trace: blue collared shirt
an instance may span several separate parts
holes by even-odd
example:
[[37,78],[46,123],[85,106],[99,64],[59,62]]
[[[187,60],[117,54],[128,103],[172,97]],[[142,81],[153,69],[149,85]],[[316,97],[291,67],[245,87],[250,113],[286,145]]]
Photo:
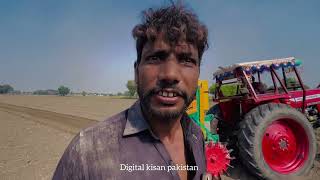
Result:
[[152,133],[147,122],[143,116],[139,100],[132,107],[110,118],[81,131],[71,142],[65,151],[59,163],[53,176],[53,180],[107,180],[111,179],[120,180],[140,180],[144,179],[159,180],[179,180],[177,168],[188,168],[188,179],[200,179],[202,175],[206,170],[206,166],[204,150],[204,139],[200,128],[185,114],[181,120],[184,136],[186,157],[188,166],[176,166],[171,159],[170,156],[162,142]]

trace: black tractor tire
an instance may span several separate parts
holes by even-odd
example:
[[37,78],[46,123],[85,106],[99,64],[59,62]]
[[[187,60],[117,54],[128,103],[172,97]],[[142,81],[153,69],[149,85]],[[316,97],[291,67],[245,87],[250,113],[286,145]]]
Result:
[[[245,115],[243,120],[240,123],[240,129],[238,133],[238,140],[239,154],[242,164],[244,164],[253,175],[260,179],[269,179],[273,180],[284,179],[293,179],[304,176],[309,172],[313,165],[317,150],[315,134],[311,125],[303,114],[297,110],[290,107],[284,104],[268,103],[259,106],[253,109]],[[282,122],[281,119],[288,123],[284,126],[287,126],[293,130],[292,136],[297,138],[297,143],[302,141],[298,140],[301,135],[296,133],[294,127],[298,127],[301,131],[308,143],[302,146],[309,149],[305,150],[308,154],[297,168],[284,173],[279,170],[272,169],[266,160],[263,151],[263,138],[269,139],[269,133],[270,128],[273,130],[271,125],[278,122]],[[278,148],[289,147],[289,143],[281,147],[279,142],[275,144],[279,144]],[[275,161],[279,161],[277,160],[282,157],[275,157]],[[272,157],[277,153],[272,152]],[[268,148],[273,146],[268,146],[264,145]],[[298,126],[292,126],[295,124]],[[298,155],[299,159],[301,155]],[[275,131],[277,131],[275,127]]]

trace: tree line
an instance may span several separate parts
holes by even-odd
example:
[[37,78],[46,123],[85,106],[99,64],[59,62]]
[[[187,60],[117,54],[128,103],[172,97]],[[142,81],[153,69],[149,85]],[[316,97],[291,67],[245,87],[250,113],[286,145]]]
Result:
[[[71,93],[70,88],[65,86],[59,86],[58,89],[37,90],[32,92],[32,94],[37,95],[56,95],[65,96]],[[137,86],[134,80],[128,80],[126,84],[127,90],[128,91],[123,92],[119,92],[115,94],[111,94],[111,93],[107,94],[103,94],[103,95],[112,96],[120,96],[133,97],[137,97]],[[236,93],[237,86],[232,84],[228,85],[224,85],[221,90],[225,96],[230,96]],[[20,91],[15,91],[13,87],[11,85],[7,84],[1,85],[0,83],[0,94],[4,94],[13,93],[20,94]],[[287,87],[288,89],[297,87],[297,81],[293,78],[288,78],[287,81]],[[214,94],[216,88],[216,84],[212,84],[209,89],[209,94]],[[94,95],[98,93],[88,93],[84,91],[83,90],[80,94],[83,96],[89,95],[92,94]],[[306,85],[303,86],[307,89],[309,89],[310,88]],[[319,84],[317,88],[320,88],[320,84]]]
[[[56,95],[65,96],[71,93],[70,88],[62,85],[63,86],[59,86],[58,89],[54,89],[38,90],[31,92],[31,94],[36,95]],[[104,94],[102,95],[115,96],[120,96],[133,97],[137,97],[137,88],[134,80],[128,80],[126,84],[126,86],[128,90],[124,92],[119,92],[115,94]],[[0,94],[7,94],[11,93],[20,94],[22,93],[19,91],[14,91],[14,89],[11,85],[7,84],[1,85],[0,83]],[[83,90],[80,94],[83,96],[90,95],[96,95],[100,93],[88,93],[84,91]]]
[[14,91],[14,88],[11,86],[7,84],[3,84],[5,85],[0,85],[0,94],[4,94],[11,93]]
[[[37,95],[59,95],[64,96],[69,94],[71,89],[65,86],[61,86],[56,90],[52,89],[42,90],[36,90],[32,92],[32,94]],[[3,84],[5,85],[0,85],[0,94],[21,94],[21,92],[19,91],[15,91],[13,87],[12,86],[8,84]]]

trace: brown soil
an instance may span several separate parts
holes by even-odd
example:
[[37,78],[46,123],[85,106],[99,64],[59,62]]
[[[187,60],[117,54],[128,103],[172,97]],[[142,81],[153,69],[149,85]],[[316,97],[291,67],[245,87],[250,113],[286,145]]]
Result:
[[[43,180],[51,179],[52,174],[64,150],[73,137],[80,129],[88,126],[107,117],[117,113],[129,107],[135,100],[131,99],[114,99],[106,97],[68,97],[46,96],[0,96],[0,169],[0,180],[5,179]],[[239,165],[229,171],[230,177],[224,176],[221,179],[242,179],[247,180],[254,179],[240,163]],[[320,162],[316,160],[315,167],[305,179],[320,179]],[[320,127],[317,133],[317,137],[320,142]]]
[[[1,108],[0,113],[0,121],[1,125],[0,130],[0,179],[22,179],[31,180],[50,179],[58,161],[65,148],[73,136],[72,134],[44,125],[33,120],[38,118],[22,113],[16,113],[12,111],[3,111]],[[38,119],[42,121],[44,119]]]
[[0,180],[4,179],[21,180],[46,180],[51,179],[52,174],[64,150],[71,140],[80,129],[121,111],[129,107],[135,100],[129,99],[114,99],[103,97],[68,97],[46,96],[0,96]]

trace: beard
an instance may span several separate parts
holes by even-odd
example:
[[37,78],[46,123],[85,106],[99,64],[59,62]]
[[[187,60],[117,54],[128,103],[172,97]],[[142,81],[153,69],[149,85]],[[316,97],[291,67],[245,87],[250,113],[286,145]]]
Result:
[[147,91],[141,88],[139,84],[138,83],[137,90],[141,104],[143,110],[146,115],[151,118],[155,117],[155,118],[164,120],[168,121],[179,118],[184,113],[195,97],[196,95],[196,91],[190,95],[186,95],[188,94],[184,91],[177,88],[173,88],[177,95],[178,96],[182,97],[184,101],[183,107],[179,109],[175,110],[168,111],[162,112],[164,111],[159,111],[158,109],[151,105],[151,100],[152,96],[156,95],[165,87],[157,87]]

